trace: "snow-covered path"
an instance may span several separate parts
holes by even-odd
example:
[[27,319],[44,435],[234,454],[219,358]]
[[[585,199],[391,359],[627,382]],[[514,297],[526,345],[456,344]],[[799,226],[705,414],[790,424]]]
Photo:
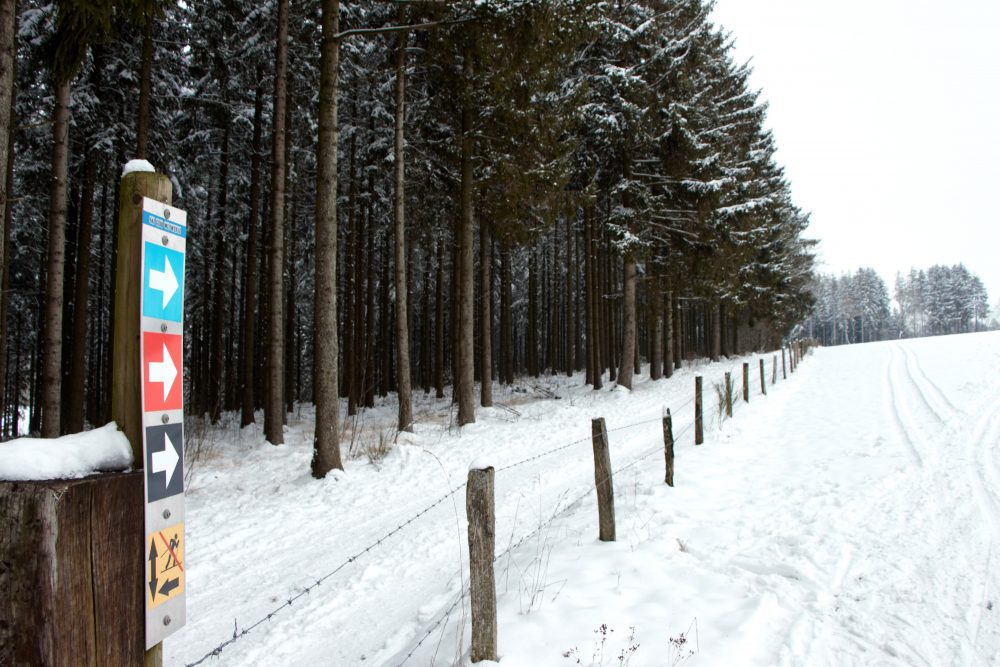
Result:
[[[817,350],[763,398],[754,380],[750,405],[739,404],[734,419],[718,426],[712,383],[737,362],[686,369],[667,382],[640,381],[635,392],[593,391],[556,379],[529,395],[562,397],[518,401],[518,393],[502,397],[513,409],[482,410],[479,422],[460,433],[446,429],[446,403],[425,402],[417,436],[392,451],[380,468],[350,460],[347,473],[318,483],[308,477],[310,414],[291,421],[287,446],[273,449],[249,431],[211,438],[215,453],[196,468],[189,495],[188,627],[166,643],[166,665],[190,664],[237,629],[243,629],[463,482],[469,462],[488,456],[497,466],[498,552],[544,524],[543,528],[497,563],[502,665],[620,664],[643,665],[984,665],[1000,663],[1000,624],[996,607],[1000,535],[1000,335],[985,334]],[[462,589],[464,490],[459,490],[204,664],[449,665],[461,660],[469,629],[458,609],[437,625]],[[597,415],[607,418],[615,469],[649,455],[615,476],[619,542],[598,544],[593,494],[570,504],[594,485],[588,421]],[[677,438],[676,488],[664,486],[659,416],[671,406]],[[690,397],[694,372],[705,375],[707,440],[704,447],[692,447]],[[564,444],[566,448],[516,467],[505,466]],[[391,423],[391,405],[368,414]]]

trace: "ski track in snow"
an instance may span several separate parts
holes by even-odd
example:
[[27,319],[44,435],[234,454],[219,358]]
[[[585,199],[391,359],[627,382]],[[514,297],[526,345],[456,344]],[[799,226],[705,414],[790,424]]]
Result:
[[[311,412],[290,420],[285,447],[271,447],[252,429],[210,435],[215,452],[196,468],[189,493],[188,626],[165,643],[165,665],[185,665],[255,621],[462,483],[470,460],[490,459],[496,467],[497,554],[511,550],[496,562],[501,663],[504,667],[598,664],[595,627],[611,626],[603,664],[615,664],[631,627],[637,646],[631,667],[669,664],[681,655],[685,666],[775,665],[974,666],[1000,664],[995,545],[1000,537],[1000,369],[1000,333],[819,349],[762,397],[751,373],[751,402],[735,401],[733,420],[718,421],[714,385],[728,369],[739,382],[740,360],[697,367],[705,377],[705,446],[693,447],[692,369],[656,384],[639,377],[635,391],[591,392],[574,379],[548,379],[532,396],[495,390],[508,406],[478,411],[479,422],[458,432],[447,429],[447,404],[417,395],[418,432],[393,450],[378,468],[356,459],[321,483],[310,479]],[[468,660],[467,558],[464,489],[458,491],[208,661],[208,665],[466,665]],[[598,415],[607,418],[613,469],[648,456],[614,477],[619,542],[597,543],[589,421]],[[676,441],[675,489],[664,486],[660,414],[671,407]],[[392,423],[391,402],[368,413],[373,422]],[[567,448],[516,466],[506,466],[563,445]],[[667,639],[681,632],[689,639],[682,651]]]

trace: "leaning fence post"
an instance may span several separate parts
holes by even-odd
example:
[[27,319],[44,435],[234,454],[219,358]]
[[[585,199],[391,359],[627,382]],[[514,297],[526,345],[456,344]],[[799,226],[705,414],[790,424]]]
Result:
[[595,481],[597,494],[599,515],[599,541],[615,541],[615,524],[614,501],[612,474],[606,425],[604,418],[597,418],[592,420],[592,439],[595,468]]
[[749,362],[744,362],[742,366],[743,374],[743,398],[744,402],[749,403]]
[[724,390],[726,414],[727,418],[732,418],[733,414],[733,399],[732,390],[733,386],[730,372],[725,372],[725,385]]
[[494,468],[490,466],[483,468],[471,467],[468,475],[466,507],[467,511],[470,560],[470,597],[472,630],[471,659],[473,663],[485,660],[497,661],[497,626],[494,569],[495,545]]
[[672,431],[672,419],[669,407],[663,419],[663,430],[665,463],[665,483],[673,488],[674,485],[673,481],[674,463],[674,441]]
[[785,348],[783,347],[781,348],[782,370],[782,376],[783,380],[787,379],[786,365],[785,356]]
[[703,382],[702,376],[695,376],[695,445],[700,445],[704,443],[703,422],[702,390]]
[[760,380],[761,390],[761,394],[766,395],[765,363],[762,357],[759,361]]

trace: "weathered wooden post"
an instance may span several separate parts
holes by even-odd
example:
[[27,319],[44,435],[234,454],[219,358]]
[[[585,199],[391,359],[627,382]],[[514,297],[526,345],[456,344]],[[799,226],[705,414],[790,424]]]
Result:
[[733,415],[733,382],[731,377],[731,373],[726,371],[724,380],[725,384],[724,388],[725,408],[726,416],[731,419]]
[[494,572],[495,544],[494,467],[471,468],[468,475],[466,504],[468,524],[468,536],[470,555],[470,599],[472,632],[471,659],[473,663],[485,660],[497,661],[497,633],[496,598]]
[[772,358],[772,385],[776,384],[777,374],[777,355],[775,354]]
[[597,418],[592,420],[592,440],[595,468],[595,479],[598,503],[599,517],[599,540],[604,541],[615,541],[615,522],[614,499],[612,473],[607,432],[604,418]]
[[0,665],[64,665],[76,667],[136,666],[159,667],[163,658],[158,646],[145,652],[144,493],[140,356],[140,271],[142,197],[171,202],[171,183],[165,175],[148,172],[127,173],[121,180],[116,272],[114,337],[112,356],[112,415],[131,445],[136,472],[95,476],[78,480],[0,482]]
[[782,373],[783,380],[787,379],[786,365],[785,354],[785,349],[783,346],[781,349]]
[[494,572],[495,544],[494,467],[471,468],[468,475],[466,504],[468,524],[468,536],[470,555],[470,597],[472,632],[471,659],[473,663],[485,660],[497,661],[497,633],[496,598]]
[[743,398],[744,402],[749,403],[749,362],[744,362],[742,366],[743,374]]
[[663,426],[664,449],[665,459],[665,483],[669,486],[673,487],[674,457],[674,441],[672,431],[672,418],[669,408],[668,408],[662,422]]
[[72,480],[0,482],[0,665],[43,665],[77,667],[135,666],[143,664],[143,573],[143,477],[141,471]]
[[766,389],[765,364],[763,358],[759,359],[760,384],[761,388],[761,394],[765,396],[767,392]]
[[704,443],[703,420],[703,412],[702,389],[703,383],[702,376],[695,376],[695,445],[700,445]]

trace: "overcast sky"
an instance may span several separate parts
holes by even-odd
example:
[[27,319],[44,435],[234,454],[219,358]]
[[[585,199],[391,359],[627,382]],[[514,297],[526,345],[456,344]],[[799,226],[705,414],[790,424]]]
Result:
[[776,136],[779,162],[785,167],[795,202],[812,216],[807,235],[819,239],[819,270],[838,274],[868,265],[881,272],[892,295],[895,272],[961,262],[984,280],[992,304],[1000,300],[1000,42],[1000,0],[838,0],[717,0],[714,19],[734,35],[737,61],[753,60],[753,83],[769,104],[768,125]]

